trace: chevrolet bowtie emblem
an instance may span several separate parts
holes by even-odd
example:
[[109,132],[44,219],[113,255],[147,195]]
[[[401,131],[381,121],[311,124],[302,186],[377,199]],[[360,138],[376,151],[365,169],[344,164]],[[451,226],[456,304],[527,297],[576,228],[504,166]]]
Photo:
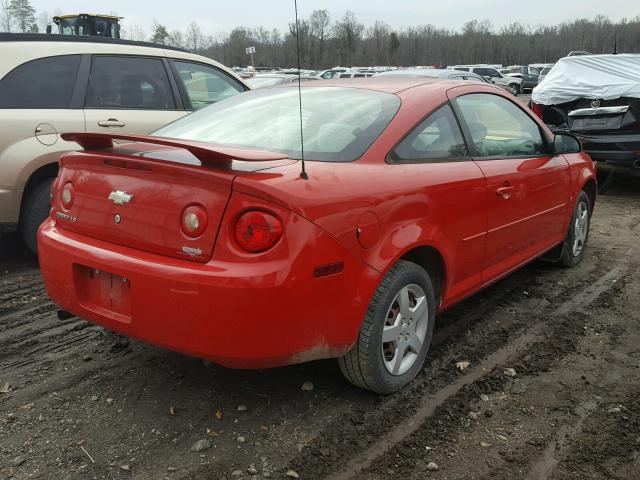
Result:
[[116,190],[111,192],[108,197],[108,199],[116,204],[121,205],[128,203],[133,199],[133,195],[123,191]]

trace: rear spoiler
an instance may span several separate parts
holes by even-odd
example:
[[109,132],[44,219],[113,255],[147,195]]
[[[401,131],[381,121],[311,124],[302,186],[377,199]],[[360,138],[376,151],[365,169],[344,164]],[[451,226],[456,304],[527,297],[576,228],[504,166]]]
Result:
[[77,142],[84,150],[98,150],[111,148],[115,146],[113,140],[124,140],[130,142],[136,142],[180,148],[187,150],[205,165],[214,165],[228,162],[232,160],[255,161],[267,161],[288,159],[286,154],[265,151],[225,147],[201,142],[144,135],[89,133],[88,133],[64,133],[60,135],[63,140]]

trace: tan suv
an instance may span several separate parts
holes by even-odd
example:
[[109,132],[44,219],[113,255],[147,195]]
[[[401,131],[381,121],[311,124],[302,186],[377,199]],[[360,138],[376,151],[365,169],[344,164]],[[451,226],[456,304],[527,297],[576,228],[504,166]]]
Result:
[[36,231],[48,213],[50,186],[57,173],[57,161],[62,152],[77,149],[77,144],[63,141],[59,133],[77,131],[135,133],[146,134],[194,110],[249,89],[242,79],[219,63],[207,58],[168,47],[138,42],[57,35],[0,34],[0,170],[0,229],[5,230],[18,226],[28,247],[36,253]]

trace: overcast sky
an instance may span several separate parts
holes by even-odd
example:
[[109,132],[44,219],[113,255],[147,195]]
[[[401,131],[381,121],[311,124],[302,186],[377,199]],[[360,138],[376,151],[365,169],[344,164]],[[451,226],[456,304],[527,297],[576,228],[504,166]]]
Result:
[[[517,20],[532,24],[555,24],[563,21],[603,14],[614,20],[640,15],[640,2],[634,0],[400,0],[298,0],[300,16],[307,17],[313,9],[327,8],[333,20],[343,15],[347,9],[352,10],[360,21],[368,25],[373,23],[376,19],[383,20],[395,27],[430,23],[440,27],[458,29],[466,22],[473,19],[488,19],[498,26]],[[55,13],[116,13],[125,18],[123,25],[139,24],[149,35],[153,19],[171,29],[185,30],[190,21],[197,21],[205,33],[211,35],[222,32],[228,32],[236,26],[262,26],[284,30],[294,17],[293,0],[110,0],[31,0],[38,12],[47,11],[51,16]]]

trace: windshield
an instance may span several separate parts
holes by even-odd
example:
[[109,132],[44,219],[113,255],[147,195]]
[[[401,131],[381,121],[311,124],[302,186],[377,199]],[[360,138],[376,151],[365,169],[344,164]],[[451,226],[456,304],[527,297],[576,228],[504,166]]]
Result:
[[246,80],[249,85],[253,88],[262,88],[266,87],[280,84],[285,82],[285,78],[277,76],[273,76],[269,77],[258,77],[250,78]]
[[[232,97],[195,112],[156,131],[154,135],[188,140],[208,142],[229,146],[259,149],[287,154],[290,158],[301,159],[300,111],[298,88],[276,88],[252,91]],[[338,87],[303,87],[302,92],[302,117],[305,159],[341,162],[357,160],[375,140],[393,118],[400,106],[400,99],[392,94],[376,91]]]
[[548,73],[551,69],[551,67],[546,67],[542,69],[541,74],[541,75],[545,75],[548,74]]

